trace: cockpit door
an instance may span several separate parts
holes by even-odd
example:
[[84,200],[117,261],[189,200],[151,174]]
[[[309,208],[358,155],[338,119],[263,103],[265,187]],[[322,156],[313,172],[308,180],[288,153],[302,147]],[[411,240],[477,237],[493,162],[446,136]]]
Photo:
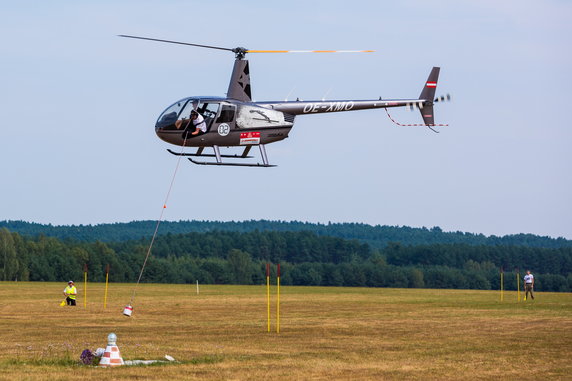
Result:
[[197,112],[202,115],[204,119],[207,126],[207,131],[209,131],[217,115],[220,106],[219,102],[212,102],[207,101],[199,103],[196,109]]
[[229,134],[231,129],[235,129],[236,105],[223,103],[221,106],[220,110],[215,122],[218,134],[222,136],[225,136]]
[[230,123],[234,122],[236,113],[236,105],[232,104],[223,104],[220,112],[217,119],[216,118],[216,123]]

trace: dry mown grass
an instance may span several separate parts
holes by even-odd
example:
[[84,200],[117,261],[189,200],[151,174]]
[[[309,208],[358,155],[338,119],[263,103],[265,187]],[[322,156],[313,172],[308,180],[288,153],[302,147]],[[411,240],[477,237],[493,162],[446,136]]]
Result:
[[[65,284],[43,283],[0,283],[0,378],[7,379],[176,379],[239,380],[283,379],[287,380],[374,379],[415,379],[432,380],[455,379],[572,379],[572,294],[539,293],[535,302],[516,303],[516,293],[505,293],[505,303],[498,302],[498,293],[483,291],[294,287],[283,287],[281,298],[281,334],[267,333],[265,286],[202,286],[200,295],[196,295],[194,285],[140,285],[132,319],[120,314],[130,297],[133,285],[111,284],[107,310],[102,309],[103,284],[88,284],[88,307],[84,308],[81,294],[77,308],[57,306]],[[168,353],[183,363],[160,366],[101,369],[75,365],[82,349],[104,347],[109,332],[118,334],[118,344],[124,359],[159,359]]]

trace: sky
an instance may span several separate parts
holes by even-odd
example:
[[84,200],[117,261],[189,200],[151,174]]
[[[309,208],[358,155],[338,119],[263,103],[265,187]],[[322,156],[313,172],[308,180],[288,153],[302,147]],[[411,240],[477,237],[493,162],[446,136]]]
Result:
[[[27,0],[0,4],[0,112],[0,219],[58,224],[91,224],[158,219],[178,161],[165,150],[171,146],[156,137],[153,127],[160,112],[179,99],[194,95],[225,96],[234,58],[229,52],[118,38],[119,33],[233,48],[241,45],[249,49],[374,49],[374,54],[301,54],[249,55],[254,100],[338,99],[417,98],[432,66],[442,67],[437,94],[452,94],[452,102],[435,106],[436,123],[450,124],[436,134],[423,127],[398,127],[380,110],[299,116],[287,140],[266,146],[272,168],[230,168],[197,166],[182,160],[163,217],[167,220],[239,220],[262,219],[440,227],[445,230],[499,235],[525,233],[572,238],[572,132],[567,111],[571,82],[572,3],[568,1],[491,0],[445,1],[229,1],[60,1],[40,2]],[[391,115],[401,123],[422,123],[418,112],[395,110]]]

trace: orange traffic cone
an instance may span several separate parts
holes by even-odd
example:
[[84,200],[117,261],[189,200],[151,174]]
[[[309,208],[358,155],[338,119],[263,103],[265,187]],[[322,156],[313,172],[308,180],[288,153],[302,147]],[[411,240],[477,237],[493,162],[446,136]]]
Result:
[[120,354],[119,348],[116,344],[117,337],[114,333],[108,334],[108,343],[104,353],[101,358],[100,363],[99,361],[99,366],[103,367],[107,367],[118,366],[124,365],[124,362]]

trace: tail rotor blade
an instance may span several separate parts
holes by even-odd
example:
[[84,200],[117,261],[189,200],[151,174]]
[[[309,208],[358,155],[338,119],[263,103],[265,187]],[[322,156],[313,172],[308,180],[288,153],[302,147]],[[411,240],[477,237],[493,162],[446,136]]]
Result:
[[451,101],[451,95],[449,94],[445,94],[447,95],[442,95],[436,98],[435,98],[434,102],[440,102]]

